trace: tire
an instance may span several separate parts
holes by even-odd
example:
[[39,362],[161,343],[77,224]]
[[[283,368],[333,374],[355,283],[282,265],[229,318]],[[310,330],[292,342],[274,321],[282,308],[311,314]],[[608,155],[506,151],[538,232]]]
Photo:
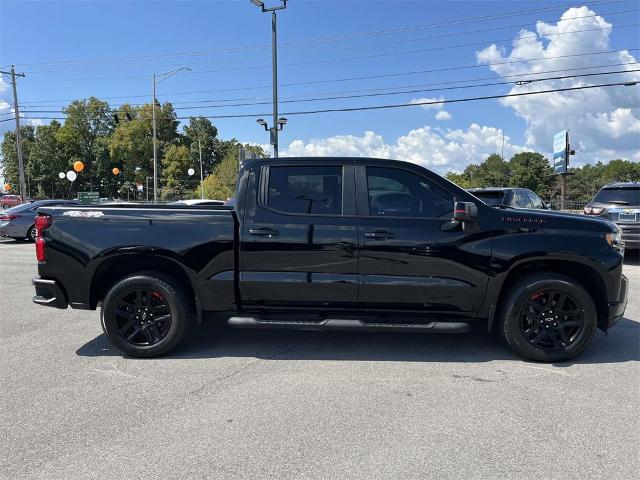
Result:
[[180,344],[187,336],[193,325],[194,316],[189,298],[184,289],[172,277],[156,272],[140,272],[127,277],[116,283],[107,294],[102,304],[101,319],[103,330],[113,345],[125,354],[135,357],[154,357],[168,353]]
[[33,225],[29,227],[29,228],[26,235],[26,239],[31,242],[35,242],[36,234],[36,230],[35,225]]
[[509,290],[501,303],[498,315],[501,335],[510,348],[522,357],[539,362],[560,362],[568,360],[582,353],[591,344],[597,325],[597,310],[591,297],[582,285],[571,278],[560,274],[532,274],[519,279]]

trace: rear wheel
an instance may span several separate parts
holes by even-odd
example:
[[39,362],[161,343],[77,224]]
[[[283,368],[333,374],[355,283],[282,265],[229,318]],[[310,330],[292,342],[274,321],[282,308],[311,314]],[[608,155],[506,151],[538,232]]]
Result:
[[515,352],[524,357],[535,361],[552,362],[564,361],[576,356],[586,349],[591,342],[597,326],[597,313],[595,305],[591,297],[581,285],[571,278],[557,274],[534,274],[521,278],[507,293],[500,310],[499,317],[501,321],[501,333],[505,341]]
[[113,344],[120,350],[129,355],[139,357],[151,357],[164,354],[172,350],[185,338],[193,323],[193,315],[188,298],[183,288],[171,278],[156,272],[144,272],[124,278],[111,288],[103,302],[101,316],[103,330]]

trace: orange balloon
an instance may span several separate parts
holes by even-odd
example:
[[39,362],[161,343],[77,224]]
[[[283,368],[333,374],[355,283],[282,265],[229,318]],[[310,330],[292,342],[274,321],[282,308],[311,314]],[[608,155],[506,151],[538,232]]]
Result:
[[120,170],[116,167],[115,166],[112,170],[112,172],[116,177],[120,172]]
[[73,166],[74,170],[79,173],[80,172],[84,169],[84,165],[83,162],[79,161],[76,161]]
[[6,191],[10,191],[12,186],[11,185],[7,183],[7,184],[4,185],[4,190]]

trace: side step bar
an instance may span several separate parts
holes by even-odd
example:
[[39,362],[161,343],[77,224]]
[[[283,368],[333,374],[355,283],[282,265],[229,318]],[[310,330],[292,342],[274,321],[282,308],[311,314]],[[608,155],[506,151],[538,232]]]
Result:
[[467,332],[471,329],[467,323],[459,322],[433,322],[426,324],[378,323],[366,322],[354,319],[325,319],[317,321],[273,320],[260,319],[253,317],[243,317],[235,316],[228,319],[228,326],[244,328],[276,328],[306,330],[354,330],[377,331],[403,331],[445,333],[463,333]]

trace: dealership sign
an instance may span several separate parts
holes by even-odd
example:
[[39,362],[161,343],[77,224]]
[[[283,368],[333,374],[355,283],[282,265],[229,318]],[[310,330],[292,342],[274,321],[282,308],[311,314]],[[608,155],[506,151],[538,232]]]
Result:
[[568,166],[569,142],[568,130],[564,130],[555,134],[553,140],[553,167],[556,174],[562,174],[567,172]]

